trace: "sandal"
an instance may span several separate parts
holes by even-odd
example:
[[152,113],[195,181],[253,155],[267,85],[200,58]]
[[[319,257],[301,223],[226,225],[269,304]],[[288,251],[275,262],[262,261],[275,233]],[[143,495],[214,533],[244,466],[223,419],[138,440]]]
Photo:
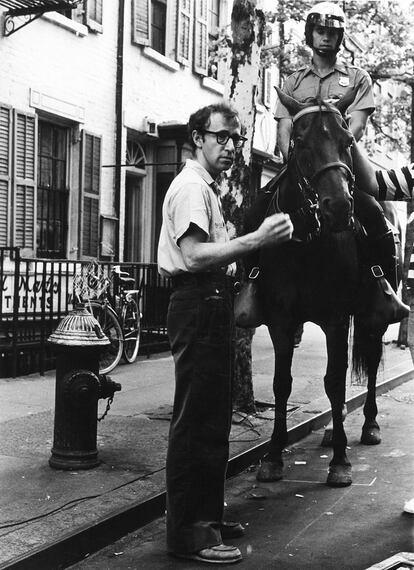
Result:
[[241,537],[245,534],[245,530],[240,522],[234,522],[224,521],[220,523],[220,527],[221,535],[223,540],[237,538]]
[[242,560],[242,555],[239,549],[235,547],[222,544],[210,547],[209,547],[194,553],[182,554],[174,554],[178,557],[207,563],[220,564],[228,564],[235,563]]

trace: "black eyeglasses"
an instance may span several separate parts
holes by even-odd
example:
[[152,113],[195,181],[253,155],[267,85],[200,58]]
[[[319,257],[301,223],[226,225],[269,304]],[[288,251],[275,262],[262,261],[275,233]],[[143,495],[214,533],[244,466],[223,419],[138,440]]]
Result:
[[232,139],[235,148],[241,148],[247,140],[247,138],[238,134],[232,135],[227,131],[220,131],[216,132],[216,131],[203,130],[202,132],[207,134],[211,134],[216,136],[217,143],[221,145],[226,145],[230,138]]

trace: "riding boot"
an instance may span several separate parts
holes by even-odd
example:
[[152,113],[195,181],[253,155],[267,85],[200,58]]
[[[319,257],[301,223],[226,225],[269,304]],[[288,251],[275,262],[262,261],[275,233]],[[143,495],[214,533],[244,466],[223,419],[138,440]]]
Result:
[[399,322],[404,318],[408,316],[410,310],[408,306],[401,301],[394,291],[398,288],[397,267],[397,262],[394,237],[393,232],[390,230],[384,234],[376,238],[368,237],[369,244],[368,259],[370,274],[367,294],[366,305],[360,316],[362,321],[367,328],[374,329],[383,327],[393,323]]

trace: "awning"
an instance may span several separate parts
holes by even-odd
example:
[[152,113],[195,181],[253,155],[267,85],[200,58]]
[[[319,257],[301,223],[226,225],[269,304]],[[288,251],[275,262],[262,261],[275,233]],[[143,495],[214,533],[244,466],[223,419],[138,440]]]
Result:
[[0,0],[0,6],[7,8],[7,16],[19,16],[41,14],[46,12],[62,10],[63,9],[72,9],[78,4],[80,0]]

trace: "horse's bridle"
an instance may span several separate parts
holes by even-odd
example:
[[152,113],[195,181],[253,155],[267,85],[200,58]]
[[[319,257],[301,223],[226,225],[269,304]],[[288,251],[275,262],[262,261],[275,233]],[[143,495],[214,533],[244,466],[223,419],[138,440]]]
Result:
[[[314,187],[315,182],[322,174],[331,169],[339,168],[344,169],[348,177],[350,188],[350,194],[353,194],[355,182],[355,177],[350,167],[345,163],[341,161],[335,161],[327,163],[318,169],[312,176],[310,180],[304,175],[297,159],[294,142],[291,146],[289,157],[293,160],[297,176],[299,188],[303,196],[306,206],[302,209],[305,215],[311,216],[314,227],[307,237],[310,239],[320,234],[321,227],[318,195]],[[342,115],[339,110],[334,107],[330,107],[315,105],[304,108],[295,115],[292,120],[294,123],[301,117],[307,114],[325,112],[337,113],[341,118],[342,122],[345,123]]]

